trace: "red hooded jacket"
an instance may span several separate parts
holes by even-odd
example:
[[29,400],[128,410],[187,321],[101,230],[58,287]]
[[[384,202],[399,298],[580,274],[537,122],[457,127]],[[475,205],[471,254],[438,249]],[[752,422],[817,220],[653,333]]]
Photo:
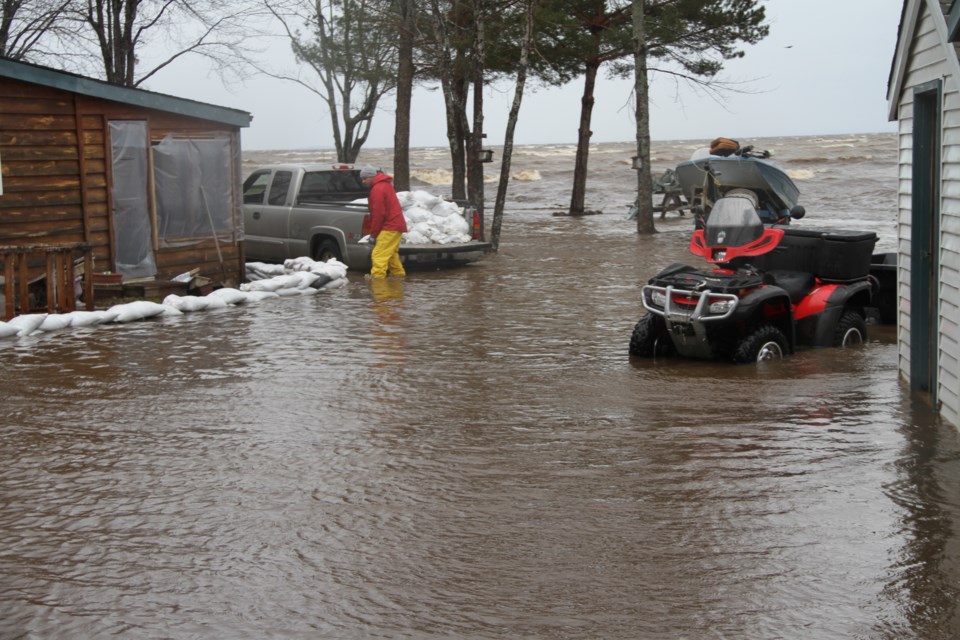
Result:
[[407,228],[402,209],[392,184],[393,178],[387,174],[379,173],[374,177],[368,196],[368,208],[371,215],[370,236],[377,237],[381,230],[406,232]]

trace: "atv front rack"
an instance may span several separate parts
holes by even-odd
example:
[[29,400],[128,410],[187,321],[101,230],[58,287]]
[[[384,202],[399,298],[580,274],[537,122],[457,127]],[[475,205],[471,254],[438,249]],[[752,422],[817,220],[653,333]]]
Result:
[[647,310],[666,319],[669,323],[678,322],[695,324],[700,321],[716,321],[728,319],[735,311],[740,301],[737,295],[722,293],[715,293],[708,289],[701,292],[675,288],[670,286],[645,285],[642,289],[642,303]]

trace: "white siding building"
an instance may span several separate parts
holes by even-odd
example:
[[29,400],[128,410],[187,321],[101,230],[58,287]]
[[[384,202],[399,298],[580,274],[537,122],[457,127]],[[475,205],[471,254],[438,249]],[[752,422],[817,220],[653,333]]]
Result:
[[889,119],[899,121],[898,307],[899,371],[913,391],[929,395],[932,404],[951,424],[960,425],[960,58],[956,42],[960,41],[960,0],[905,0],[888,88]]

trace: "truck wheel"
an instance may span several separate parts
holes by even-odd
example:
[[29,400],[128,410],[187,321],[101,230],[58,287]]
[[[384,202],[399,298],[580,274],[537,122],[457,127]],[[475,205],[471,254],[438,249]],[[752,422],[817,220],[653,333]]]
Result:
[[663,318],[655,314],[648,313],[637,322],[630,340],[629,351],[631,355],[644,358],[667,357],[675,354],[675,348],[669,335]]
[[787,342],[782,332],[772,325],[765,324],[758,327],[739,342],[733,354],[733,360],[738,363],[757,362],[782,359],[787,347]]
[[851,310],[845,310],[837,324],[834,335],[833,345],[836,347],[849,347],[859,345],[866,341],[866,323],[863,317],[858,312]]
[[342,256],[338,244],[334,241],[330,239],[324,239],[317,244],[314,251],[313,260],[320,262],[325,262],[332,258],[342,262]]

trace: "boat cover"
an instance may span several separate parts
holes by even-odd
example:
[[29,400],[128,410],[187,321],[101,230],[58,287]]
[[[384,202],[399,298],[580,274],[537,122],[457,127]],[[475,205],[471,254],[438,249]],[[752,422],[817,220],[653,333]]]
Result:
[[703,188],[707,162],[714,173],[717,185],[724,190],[735,187],[763,191],[767,196],[781,210],[789,210],[797,204],[799,199],[799,190],[787,174],[775,165],[760,158],[733,156],[729,157],[709,156],[683,162],[677,165],[676,172],[685,197],[689,200],[693,199],[695,191]]

